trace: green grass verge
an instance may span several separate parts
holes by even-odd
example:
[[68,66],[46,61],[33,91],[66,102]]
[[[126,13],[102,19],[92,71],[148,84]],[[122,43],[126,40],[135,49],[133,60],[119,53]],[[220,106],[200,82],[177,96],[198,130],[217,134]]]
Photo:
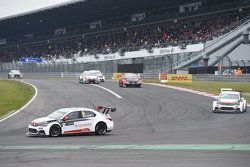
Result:
[[[249,102],[250,102],[250,83],[248,82],[226,82],[208,81],[192,81],[194,82],[190,82],[168,83],[161,83],[162,84],[170,85],[175,86],[181,87],[188,88],[196,90],[203,91],[214,94],[216,95],[220,93],[221,88],[231,88],[234,90],[236,90],[243,91],[243,95],[245,99]],[[161,82],[157,80],[144,80],[144,82],[157,83],[159,83]]]
[[34,96],[35,92],[34,88],[31,86],[21,82],[12,80],[0,80],[0,117],[1,117],[12,111],[19,109],[24,105]]

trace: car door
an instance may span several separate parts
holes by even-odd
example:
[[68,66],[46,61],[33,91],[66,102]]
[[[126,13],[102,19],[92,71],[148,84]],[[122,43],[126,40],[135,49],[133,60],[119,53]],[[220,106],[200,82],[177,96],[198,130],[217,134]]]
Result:
[[91,111],[85,110],[86,111],[81,111],[81,117],[82,115],[81,122],[80,120],[77,124],[77,126],[81,128],[83,132],[94,132],[95,130],[95,120],[96,115],[95,113]]
[[77,133],[90,132],[91,130],[91,124],[92,126],[90,119],[89,119],[84,115],[86,115],[84,111],[75,111],[66,115],[64,118],[68,118],[67,119],[63,121],[62,126],[62,130],[64,134]]
[[73,133],[77,133],[78,129],[78,126],[77,128],[76,124],[79,120],[80,116],[79,113],[80,115],[79,111],[74,111],[69,113],[63,118],[62,125],[62,130],[63,134]]

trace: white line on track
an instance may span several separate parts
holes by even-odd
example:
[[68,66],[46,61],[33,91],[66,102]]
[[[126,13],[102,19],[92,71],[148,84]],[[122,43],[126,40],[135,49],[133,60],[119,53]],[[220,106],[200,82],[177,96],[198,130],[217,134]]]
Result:
[[22,82],[32,86],[35,90],[35,94],[30,101],[26,104],[20,109],[9,115],[0,120],[0,123],[15,115],[27,107],[36,97],[38,92],[36,87],[33,85],[29,83],[22,80]]
[[105,90],[109,92],[118,98],[123,98],[121,96],[111,90],[101,86],[92,84],[92,85],[100,88]]

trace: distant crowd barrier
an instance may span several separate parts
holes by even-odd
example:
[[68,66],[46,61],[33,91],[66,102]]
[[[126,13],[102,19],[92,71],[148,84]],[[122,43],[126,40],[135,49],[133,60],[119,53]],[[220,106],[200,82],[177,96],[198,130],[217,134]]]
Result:
[[[148,73],[144,73],[140,75],[143,80],[168,80],[168,82],[181,82],[202,81],[213,81],[234,82],[250,82],[250,74],[234,75],[223,75],[203,74],[166,74],[162,73],[162,74],[157,73],[157,74]],[[61,78],[78,79],[81,73],[70,72],[60,73],[50,72],[52,73],[23,73],[24,77],[24,79],[37,79],[42,78],[40,79],[53,78]],[[117,80],[121,77],[121,73],[106,73],[104,74],[107,80],[114,79],[112,80]],[[7,79],[8,73],[8,72],[4,73],[0,73],[0,79]]]

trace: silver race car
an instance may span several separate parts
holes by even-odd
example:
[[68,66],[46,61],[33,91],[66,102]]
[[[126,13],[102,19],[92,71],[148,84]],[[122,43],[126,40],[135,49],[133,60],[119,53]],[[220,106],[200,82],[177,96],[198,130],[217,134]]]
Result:
[[98,70],[91,70],[88,72],[92,72],[97,74],[99,78],[100,82],[105,82],[105,77],[103,73],[102,73]]
[[11,70],[8,74],[8,78],[11,79],[15,78],[22,79],[23,79],[23,74],[18,70]]
[[88,71],[84,71],[79,77],[79,83],[93,83],[100,84],[100,79],[99,75],[95,72]]

